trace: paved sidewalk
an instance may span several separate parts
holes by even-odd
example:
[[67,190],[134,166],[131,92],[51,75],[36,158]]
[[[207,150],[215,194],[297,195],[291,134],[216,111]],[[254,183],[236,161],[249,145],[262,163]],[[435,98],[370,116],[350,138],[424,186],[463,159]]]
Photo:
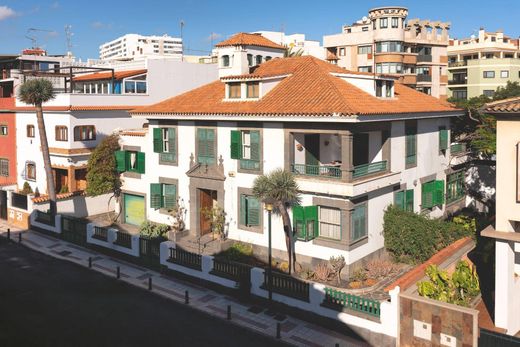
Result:
[[340,347],[351,346],[368,346],[368,344],[351,337],[343,335],[335,331],[283,314],[274,314],[261,307],[241,302],[234,298],[197,285],[164,275],[154,271],[117,259],[108,256],[34,231],[27,231],[8,226],[5,222],[0,221],[0,235],[7,238],[7,228],[11,228],[11,239],[17,243],[20,232],[22,233],[22,244],[30,248],[53,257],[73,262],[88,267],[88,258],[92,257],[92,269],[108,276],[116,276],[116,270],[119,265],[121,280],[141,288],[148,288],[148,279],[152,277],[152,292],[172,300],[183,303],[185,299],[185,292],[189,291],[189,305],[193,308],[222,319],[227,319],[227,305],[231,306],[233,323],[265,335],[276,336],[277,323],[281,323],[281,339],[285,342],[298,346],[326,346],[335,347],[338,343]]

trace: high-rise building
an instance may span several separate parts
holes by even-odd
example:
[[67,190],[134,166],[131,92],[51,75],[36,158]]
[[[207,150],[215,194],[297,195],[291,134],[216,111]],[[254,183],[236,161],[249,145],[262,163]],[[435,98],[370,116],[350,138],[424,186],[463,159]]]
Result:
[[167,57],[182,58],[183,51],[182,38],[175,38],[167,35],[159,36],[147,36],[136,34],[127,34],[111,41],[100,45],[100,59],[104,60],[131,59],[142,57],[150,57],[154,56]]
[[500,31],[494,32],[487,32],[481,27],[477,36],[473,34],[470,38],[450,40],[448,48],[448,57],[449,61],[448,70],[449,79],[448,86],[448,97],[459,99],[465,99],[481,95],[492,96],[497,88],[506,85],[508,81],[520,81],[520,56],[519,39],[513,39]]
[[327,60],[340,66],[355,71],[380,73],[398,76],[401,82],[415,89],[430,95],[441,98],[446,97],[447,75],[447,60],[448,32],[451,23],[436,21],[413,19],[407,20],[408,9],[404,7],[378,7],[370,10],[367,16],[351,25],[343,25],[341,33],[324,36],[324,46],[327,50]]

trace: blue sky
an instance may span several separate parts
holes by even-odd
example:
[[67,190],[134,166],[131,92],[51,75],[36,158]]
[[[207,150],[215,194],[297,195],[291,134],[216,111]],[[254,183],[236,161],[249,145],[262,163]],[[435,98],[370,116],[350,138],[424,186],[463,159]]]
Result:
[[491,2],[480,0],[438,0],[434,1],[416,0],[372,1],[343,0],[313,1],[308,0],[292,1],[277,0],[247,1],[220,0],[216,1],[195,0],[145,1],[93,0],[85,1],[63,0],[38,1],[32,0],[0,1],[0,54],[17,53],[32,44],[25,36],[29,28],[47,29],[53,32],[34,32],[40,43],[51,54],[65,53],[66,47],[64,25],[72,25],[73,54],[82,58],[98,58],[98,45],[126,33],[153,34],[179,36],[181,19],[185,22],[184,31],[185,47],[189,54],[202,54],[211,49],[210,35],[216,42],[238,31],[277,30],[284,28],[286,33],[305,33],[309,39],[322,40],[322,35],[338,33],[343,24],[350,24],[366,15],[371,7],[396,5],[409,7],[409,18],[418,18],[452,22],[451,37],[466,37],[482,26],[491,32],[502,28],[509,36],[518,37],[520,33],[517,15],[520,11],[520,0],[496,0]]

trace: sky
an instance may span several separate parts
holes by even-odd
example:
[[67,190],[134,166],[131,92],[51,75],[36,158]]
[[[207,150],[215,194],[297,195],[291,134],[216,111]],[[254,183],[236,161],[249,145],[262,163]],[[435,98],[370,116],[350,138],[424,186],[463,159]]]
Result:
[[[383,6],[406,6],[409,10],[409,18],[419,18],[451,22],[450,36],[457,38],[468,37],[482,27],[489,31],[503,30],[508,36],[519,37],[520,31],[517,16],[520,11],[520,0],[495,0],[491,2],[480,0],[438,0],[434,1],[418,0],[335,0],[319,1],[301,0],[297,1],[287,0],[238,1],[232,0],[208,1],[204,0],[134,1],[130,0],[90,1],[60,0],[41,1],[31,0],[0,1],[0,54],[13,54],[32,46],[32,41],[25,36],[36,36],[38,45],[46,49],[49,54],[63,54],[67,50],[65,26],[70,24],[72,34],[72,53],[80,59],[99,58],[99,45],[128,33],[180,36],[180,21],[184,22],[183,34],[185,54],[201,55],[209,53],[211,45],[237,32],[248,32],[262,30],[284,31],[288,34],[305,33],[308,39],[322,41],[323,35],[339,33],[343,24],[350,24],[367,15],[369,8]],[[28,32],[31,27],[40,30]]]

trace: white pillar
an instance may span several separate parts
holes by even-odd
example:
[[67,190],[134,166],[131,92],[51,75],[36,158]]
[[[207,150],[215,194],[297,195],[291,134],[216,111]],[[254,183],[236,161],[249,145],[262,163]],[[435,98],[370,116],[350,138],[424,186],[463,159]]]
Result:
[[508,334],[516,334],[520,329],[520,277],[514,273],[515,260],[514,243],[512,242],[496,240],[495,297],[495,324],[497,327],[504,328]]

